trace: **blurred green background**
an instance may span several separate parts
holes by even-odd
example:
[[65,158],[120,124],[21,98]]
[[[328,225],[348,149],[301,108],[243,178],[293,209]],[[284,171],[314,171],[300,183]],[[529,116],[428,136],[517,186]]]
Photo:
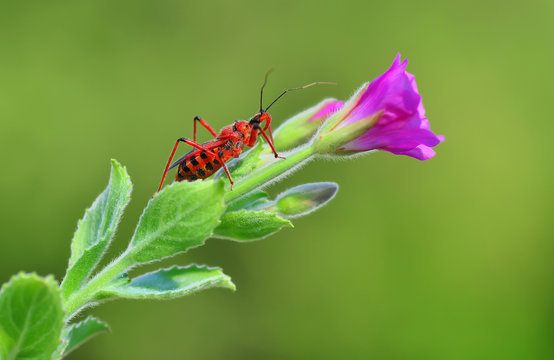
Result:
[[63,277],[76,222],[107,182],[111,157],[126,165],[134,183],[134,194],[110,254],[123,250],[144,206],[156,188],[175,138],[192,135],[192,118],[198,113],[218,129],[236,119],[247,119],[257,110],[259,89],[267,68],[276,68],[267,88],[268,100],[287,88],[315,81],[337,81],[340,86],[315,88],[289,95],[271,109],[275,125],[325,97],[347,98],[358,86],[388,69],[397,51],[410,60],[408,71],[415,74],[433,130],[448,140],[436,148],[438,155],[427,163],[382,152],[344,162],[313,162],[270,190],[275,192],[308,181],[336,181],[342,186],[333,203],[265,241],[246,244],[211,239],[206,246],[161,264],[198,262],[222,266],[238,286],[236,293],[218,289],[166,302],[120,301],[104,304],[92,312],[112,325],[112,334],[97,337],[69,357],[79,359],[554,359],[552,256],[554,171],[552,160],[554,56],[554,1],[396,1],[392,2],[254,1],[215,2],[153,1],[4,1],[0,2],[0,164],[1,214],[0,283],[21,269]]

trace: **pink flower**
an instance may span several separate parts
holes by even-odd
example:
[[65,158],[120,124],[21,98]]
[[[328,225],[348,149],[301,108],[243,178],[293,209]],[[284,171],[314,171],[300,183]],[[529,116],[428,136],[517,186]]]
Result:
[[338,130],[346,126],[375,117],[378,113],[382,112],[376,123],[356,138],[341,145],[335,150],[336,154],[378,150],[387,151],[395,154],[410,156],[420,160],[426,160],[432,158],[436,153],[432,148],[444,140],[443,136],[436,135],[430,130],[429,121],[425,116],[425,112],[415,80],[415,76],[405,71],[407,60],[401,61],[399,53],[389,70],[371,82],[364,84],[336,115],[329,119],[332,127],[331,132]]

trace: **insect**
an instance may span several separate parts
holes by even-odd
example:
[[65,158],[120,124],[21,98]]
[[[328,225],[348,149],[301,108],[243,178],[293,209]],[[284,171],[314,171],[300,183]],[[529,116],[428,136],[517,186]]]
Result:
[[[275,149],[270,125],[271,117],[267,112],[273,104],[288,92],[303,89],[320,84],[335,84],[328,82],[316,82],[296,88],[287,89],[276,98],[267,108],[263,109],[263,91],[271,70],[266,73],[265,80],[260,91],[260,110],[249,121],[237,120],[231,125],[225,127],[218,133],[204,120],[198,116],[194,117],[193,134],[193,140],[182,138],[177,139],[164,171],[158,191],[162,188],[167,172],[174,167],[179,166],[175,176],[175,181],[192,181],[209,177],[222,167],[230,181],[232,187],[234,183],[226,164],[230,159],[239,157],[245,146],[251,147],[255,145],[258,135],[261,134],[272,150],[275,158],[281,158]],[[199,123],[213,135],[214,139],[201,144],[196,142],[197,123]],[[190,145],[193,149],[173,163],[171,162],[180,142]]]

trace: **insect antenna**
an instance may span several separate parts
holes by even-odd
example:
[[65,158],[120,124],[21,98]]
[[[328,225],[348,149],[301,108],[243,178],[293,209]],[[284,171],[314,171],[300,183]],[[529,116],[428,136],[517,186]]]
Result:
[[[263,112],[267,112],[268,109],[278,100],[288,92],[292,91],[305,89],[312,86],[320,84],[336,85],[338,83],[332,82],[313,82],[313,83],[305,85],[300,87],[288,89],[286,90],[277,97]],[[266,76],[266,82],[267,80],[267,74]],[[259,111],[262,112],[262,111],[263,110]],[[265,82],[264,85],[265,87]]]
[[265,76],[265,80],[261,88],[260,93],[260,113],[264,112],[263,111],[263,90],[267,83],[269,74],[273,71],[273,69],[269,69],[271,70],[268,70]]

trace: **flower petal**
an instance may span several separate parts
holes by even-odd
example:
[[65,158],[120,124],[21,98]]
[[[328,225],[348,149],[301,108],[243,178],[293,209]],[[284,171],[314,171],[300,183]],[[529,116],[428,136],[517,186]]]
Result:
[[415,148],[411,150],[403,152],[397,151],[393,151],[385,149],[382,150],[387,151],[388,151],[394,154],[399,155],[406,155],[417,159],[422,161],[427,160],[435,156],[436,152],[431,148],[427,146],[423,145],[420,145]]
[[407,60],[401,63],[399,54],[390,68],[384,73],[370,83],[359,98],[356,104],[346,116],[345,114],[342,126],[359,120],[363,118],[367,117],[380,110],[385,109],[385,113],[383,117],[380,121],[382,124],[394,121],[398,118],[409,116],[418,110],[418,106],[421,102],[421,98],[418,92],[414,90],[413,82],[415,82],[413,74],[411,78],[406,75],[405,69],[407,64]]
[[349,151],[367,151],[375,149],[382,150],[394,150],[404,152],[413,149],[419,145],[425,145],[431,147],[435,146],[441,142],[439,138],[429,130],[423,129],[414,129],[406,128],[387,131],[379,131],[379,129],[373,128],[355,140],[343,146],[340,150]]
[[337,111],[343,106],[344,102],[342,101],[335,101],[337,102],[332,102],[326,105],[309,119],[309,121],[311,121],[319,119],[323,117],[325,117]]

